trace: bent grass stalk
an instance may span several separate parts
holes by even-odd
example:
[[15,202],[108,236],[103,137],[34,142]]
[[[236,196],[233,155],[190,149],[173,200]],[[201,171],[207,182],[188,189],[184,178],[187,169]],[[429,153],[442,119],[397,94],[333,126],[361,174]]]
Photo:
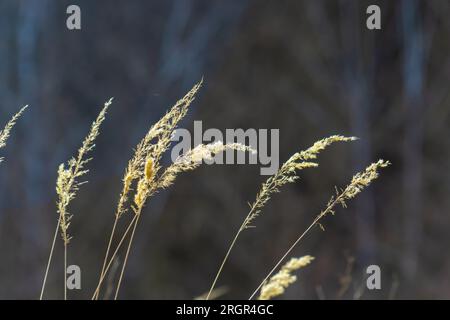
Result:
[[61,164],[58,169],[58,174],[56,186],[56,191],[58,196],[57,207],[57,211],[59,215],[58,221],[49,256],[40,295],[42,301],[44,292],[49,269],[52,259],[58,230],[60,227],[64,246],[64,299],[67,299],[66,273],[67,267],[67,247],[71,238],[68,234],[68,230],[72,216],[67,210],[69,204],[74,199],[79,188],[84,182],[78,182],[78,178],[88,173],[89,170],[83,168],[92,159],[85,156],[95,147],[94,143],[99,133],[100,127],[105,118],[107,110],[111,104],[113,97],[107,102],[105,103],[103,108],[100,112],[96,119],[92,124],[89,132],[84,140],[76,158],[71,158],[67,163],[67,170],[64,164]]
[[313,221],[309,226],[294,242],[276,264],[252,294],[249,299],[250,301],[264,285],[270,277],[298,244],[304,237],[315,225],[319,225],[323,230],[323,228],[319,221],[328,214],[334,214],[334,207],[339,204],[344,208],[346,208],[346,201],[352,199],[358,194],[374,180],[379,176],[378,169],[386,167],[391,164],[389,161],[379,160],[377,162],[372,164],[365,169],[365,171],[358,173],[354,175],[349,185],[344,190],[336,190],[336,195],[331,197],[327,205],[326,209],[321,212]]
[[240,235],[245,229],[249,228],[251,223],[257,218],[264,206],[268,201],[272,194],[279,192],[280,188],[287,183],[292,183],[299,179],[297,172],[306,168],[317,167],[318,163],[307,161],[316,159],[319,153],[334,142],[351,141],[355,140],[355,137],[346,137],[338,135],[334,135],[327,138],[322,139],[316,142],[309,148],[307,150],[296,153],[289,158],[276,173],[263,183],[254,203],[251,205],[250,210],[235,235],[221,263],[206,297],[206,301],[209,299],[228,259]]
[[132,244],[139,219],[143,208],[148,198],[159,190],[170,187],[174,182],[179,173],[195,170],[205,161],[212,161],[215,155],[226,150],[230,150],[256,152],[256,151],[239,143],[224,144],[220,141],[208,144],[201,144],[188,151],[183,155],[178,157],[161,175],[158,179],[155,175],[156,171],[154,168],[154,162],[152,158],[147,159],[144,172],[144,176],[139,180],[132,208],[136,216],[136,221],[134,222],[133,229],[127,249],[123,264],[117,285],[115,295],[115,300],[117,299]]
[[[128,211],[127,203],[130,191],[134,182],[139,180],[144,175],[144,166],[148,158],[153,158],[155,174],[160,169],[159,162],[163,154],[167,149],[170,144],[172,135],[178,124],[184,117],[187,113],[189,107],[194,100],[197,92],[203,83],[202,78],[182,99],[178,100],[172,108],[157,122],[152,126],[144,137],[136,147],[135,152],[128,164],[123,177],[123,185],[116,210],[114,223],[110,235],[99,279],[99,286],[104,275],[106,266],[119,219]],[[93,298],[97,299],[100,293],[99,289]]]

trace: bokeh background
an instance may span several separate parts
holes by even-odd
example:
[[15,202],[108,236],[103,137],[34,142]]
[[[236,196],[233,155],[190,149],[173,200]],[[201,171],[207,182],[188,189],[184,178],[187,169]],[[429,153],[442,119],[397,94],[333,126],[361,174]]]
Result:
[[[298,183],[286,187],[270,201],[254,228],[243,234],[224,271],[219,286],[227,289],[222,298],[247,298],[285,250],[322,209],[337,186],[344,186],[355,172],[381,157],[394,163],[359,198],[324,221],[325,233],[316,227],[295,251],[294,256],[309,254],[317,257],[313,264],[299,273],[299,281],[289,288],[283,299],[413,299],[450,298],[449,138],[450,2],[439,0],[367,1],[336,0],[308,1],[209,1],[205,0],[135,1],[0,0],[0,117],[3,124],[24,104],[31,105],[14,129],[8,144],[1,152],[5,159],[0,168],[0,299],[38,299],[57,216],[55,208],[55,185],[57,166],[75,154],[104,101],[115,96],[94,151],[88,179],[71,206],[73,239],[69,248],[69,264],[78,264],[82,271],[82,290],[68,292],[71,299],[91,298],[101,266],[125,167],[134,147],[149,128],[165,111],[203,76],[206,81],[182,126],[192,130],[193,120],[203,120],[203,128],[280,128],[280,161],[322,137],[337,133],[361,137],[356,143],[334,146],[320,155],[320,168],[303,172]],[[124,299],[193,298],[207,291],[230,241],[265,177],[259,175],[259,167],[254,165],[206,166],[178,178],[176,185],[149,201],[138,229],[120,296]],[[63,286],[62,246],[58,241],[45,298],[61,299]],[[365,291],[365,268],[372,263],[382,267],[382,290]],[[366,28],[366,7],[372,3],[382,7],[382,30],[371,31]],[[72,3],[81,6],[82,31],[71,31],[66,28],[66,7]]]

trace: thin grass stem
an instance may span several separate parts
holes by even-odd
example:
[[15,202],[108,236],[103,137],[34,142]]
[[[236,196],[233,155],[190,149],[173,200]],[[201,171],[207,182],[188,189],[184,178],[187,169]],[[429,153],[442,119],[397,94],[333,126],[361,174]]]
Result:
[[[115,219],[111,233],[104,260],[102,268],[100,275],[99,282],[100,284],[100,279],[102,279],[104,275],[107,261],[111,247],[115,232],[119,217],[120,216],[116,215]],[[98,299],[99,293],[101,292],[97,291],[95,298],[96,299]]]
[[129,255],[131,247],[133,241],[136,228],[140,217],[142,206],[137,213],[136,215],[136,219],[127,249],[125,257],[121,271],[118,282],[115,294],[114,300],[117,300],[118,295],[120,288],[123,276],[125,270]]
[[40,295],[40,300],[44,299],[43,298],[45,288],[49,270],[51,263],[55,245],[58,233],[60,221],[60,217],[59,217],[54,234],[54,235],[50,252],[47,264],[43,282]]
[[122,237],[112,255],[104,271],[103,275],[100,279],[99,283],[92,297],[92,300],[94,300],[96,296],[98,298],[100,288],[106,276],[106,275],[110,268],[115,258],[126,237],[131,229],[136,218],[136,216],[134,216],[124,233]]

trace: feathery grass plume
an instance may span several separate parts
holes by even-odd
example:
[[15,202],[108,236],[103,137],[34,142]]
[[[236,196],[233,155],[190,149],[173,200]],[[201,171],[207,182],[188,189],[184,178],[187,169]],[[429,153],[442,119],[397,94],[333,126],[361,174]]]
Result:
[[204,160],[212,160],[215,155],[226,150],[248,151],[256,154],[256,150],[244,145],[237,143],[224,144],[223,142],[219,141],[208,144],[201,144],[188,151],[184,154],[178,157],[163,173],[154,184],[153,182],[152,184],[154,175],[153,161],[150,157],[147,161],[146,172],[152,172],[142,177],[138,184],[134,200],[133,211],[139,215],[146,200],[151,195],[158,190],[167,188],[173,184],[178,174],[193,170],[200,166]]
[[[5,126],[0,132],[0,149],[6,146],[7,139],[9,138],[10,134],[11,131],[15,124],[18,119],[22,114],[28,107],[28,105],[22,107],[8,122]],[[4,158],[0,158],[0,162],[2,162]]]
[[261,210],[270,198],[273,193],[278,193],[283,185],[295,182],[299,177],[296,172],[307,168],[316,167],[319,165],[315,162],[311,162],[306,160],[315,160],[318,154],[334,142],[344,142],[356,140],[356,137],[346,137],[338,135],[334,135],[327,138],[322,139],[314,143],[311,147],[306,150],[296,153],[282,165],[282,167],[262,185],[261,189],[256,198],[255,202],[251,205],[251,209],[249,214],[245,220],[242,229],[248,228],[255,218],[260,214]]
[[150,180],[146,174],[139,180],[132,208],[136,216],[133,229],[125,256],[124,262],[116,290],[115,300],[117,298],[128,257],[136,228],[143,208],[147,199],[160,189],[166,188],[172,185],[175,179],[180,173],[194,170],[200,166],[204,160],[212,160],[215,155],[226,150],[231,150],[257,152],[247,146],[238,143],[224,144],[220,141],[206,145],[201,144],[190,150],[175,160],[174,163],[164,170],[160,177],[155,178],[153,166],[154,162],[152,158],[149,158],[146,163],[151,164],[152,168],[144,171],[152,172]]
[[58,197],[57,206],[61,221],[60,220],[61,236],[66,246],[71,238],[67,232],[72,215],[67,212],[68,204],[74,199],[79,188],[86,181],[78,181],[80,177],[88,173],[89,169],[85,169],[86,164],[93,158],[86,158],[86,156],[95,146],[94,142],[98,135],[100,127],[105,118],[108,107],[112,104],[112,98],[106,103],[96,119],[92,124],[89,133],[85,138],[79,150],[76,158],[74,157],[67,162],[67,169],[63,163],[59,166],[56,186],[56,190]]
[[[57,211],[59,215],[52,246],[41,292],[40,299],[42,299],[46,281],[56,239],[58,228],[60,228],[62,238],[64,245],[64,279],[66,280],[67,258],[67,247],[71,238],[68,233],[68,230],[72,216],[67,210],[70,203],[75,197],[80,186],[87,182],[80,182],[79,179],[90,171],[84,168],[92,158],[86,158],[87,154],[95,147],[95,140],[99,133],[100,127],[105,118],[106,113],[114,98],[110,98],[104,105],[96,119],[92,124],[89,133],[85,138],[78,152],[77,156],[70,159],[67,163],[67,169],[63,163],[58,167],[58,175],[56,185],[56,190],[58,198],[57,203]],[[64,283],[64,298],[67,299],[67,294],[66,281]]]
[[286,288],[297,280],[296,276],[291,273],[310,264],[314,258],[314,257],[307,255],[300,258],[293,258],[283,266],[281,267],[280,271],[273,276],[262,286],[260,294],[257,300],[269,300],[275,297],[282,295],[285,291]]
[[294,248],[313,227],[317,224],[323,231],[323,227],[319,222],[321,219],[329,214],[334,214],[334,207],[339,204],[344,208],[346,208],[346,202],[353,198],[367,187],[374,180],[379,176],[378,169],[386,167],[390,165],[390,161],[380,160],[368,166],[365,170],[354,175],[349,185],[348,185],[343,189],[336,189],[336,195],[332,196],[326,207],[313,221],[309,226],[297,239],[289,248],[253,293],[249,299],[252,299],[269,278],[286,258]]
[[[152,125],[144,137],[139,143],[135,149],[134,155],[129,161],[123,177],[123,184],[116,210],[114,223],[111,232],[105,256],[96,291],[93,297],[94,299],[98,298],[100,287],[104,277],[107,264],[118,221],[128,210],[129,194],[131,192],[133,184],[137,181],[138,186],[141,179],[148,172],[145,172],[145,166],[148,160],[151,159],[153,175],[156,175],[160,169],[160,161],[163,154],[169,147],[173,133],[179,123],[187,113],[189,107],[194,100],[196,95],[203,82],[202,78],[184,97],[176,102],[172,107],[159,121]],[[143,186],[141,184],[141,193]]]
[[243,152],[247,152],[256,153],[256,150],[244,145],[237,143],[224,144],[223,142],[219,141],[208,144],[201,144],[195,147],[176,159],[172,165],[165,170],[158,182],[158,188],[167,188],[172,185],[177,175],[180,173],[193,170],[200,166],[205,159],[211,161],[215,155],[226,150],[235,150]]
[[[317,167],[318,163],[309,161],[310,160],[315,160],[318,154],[334,142],[344,142],[356,140],[356,137],[347,137],[339,135],[335,135],[322,139],[314,143],[311,147],[306,150],[295,153],[287,160],[275,174],[270,177],[262,184],[261,188],[256,197],[256,200],[250,206],[250,210],[244,220],[233,239],[214,279],[209,292],[211,293],[215,286],[225,264],[241,232],[250,227],[250,224],[254,221],[270,198],[272,194],[279,192],[281,187],[288,183],[292,183],[299,179],[298,171],[308,168]],[[208,294],[207,299],[208,301],[209,296]]]
[[178,100],[172,108],[156,123],[152,126],[136,148],[134,155],[129,162],[124,175],[123,182],[123,188],[120,196],[116,215],[120,216],[127,211],[126,205],[131,187],[132,183],[142,177],[145,164],[147,159],[151,158],[153,162],[154,175],[160,170],[160,161],[162,156],[169,146],[171,142],[172,135],[178,124],[184,117],[188,111],[189,107],[194,100],[196,94],[203,83],[203,79],[193,87],[182,99]]

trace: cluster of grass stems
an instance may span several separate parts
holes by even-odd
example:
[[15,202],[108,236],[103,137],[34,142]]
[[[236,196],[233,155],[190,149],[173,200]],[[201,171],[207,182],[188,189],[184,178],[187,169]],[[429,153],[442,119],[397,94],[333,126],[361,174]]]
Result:
[[[244,152],[257,152],[249,147],[238,143],[225,144],[220,141],[208,144],[201,144],[186,152],[164,168],[162,162],[162,157],[170,147],[172,137],[176,128],[187,113],[189,108],[202,84],[203,80],[198,83],[182,98],[157,122],[151,127],[136,147],[123,174],[122,187],[114,214],[114,218],[97,285],[92,295],[93,300],[99,299],[106,278],[113,264],[119,264],[120,270],[118,278],[114,285],[114,300],[118,297],[137,228],[143,209],[150,198],[161,190],[168,188],[174,183],[178,174],[196,169],[205,161],[211,160],[215,155],[228,149]],[[338,188],[323,210],[315,217],[311,223],[285,251],[249,297],[265,300],[282,295],[287,287],[297,279],[293,272],[310,264],[314,258],[308,255],[298,258],[291,258],[288,262],[281,266],[306,235],[316,226],[322,227],[321,220],[329,214],[334,214],[336,206],[346,207],[347,201],[352,199],[377,178],[379,169],[389,165],[389,161],[379,160],[369,165],[365,170],[355,174],[348,185],[343,188]],[[69,205],[76,196],[78,190],[86,181],[82,180],[89,171],[86,167],[90,160],[89,154],[93,149],[102,124],[113,99],[111,98],[104,105],[91,127],[76,155],[59,166],[56,186],[58,219],[55,229],[40,294],[40,299],[44,298],[45,289],[58,235],[60,234],[64,249],[64,299],[67,299],[67,274],[68,248],[72,238],[69,232],[72,215],[69,211]],[[345,142],[354,141],[356,137],[347,137],[339,135],[334,135],[315,142],[311,147],[293,154],[279,169],[276,173],[268,178],[262,185],[246,216],[237,230],[212,281],[210,288],[201,298],[206,300],[216,297],[221,289],[216,289],[216,285],[232,252],[242,232],[252,227],[268,201],[275,193],[279,193],[284,185],[296,182],[299,178],[299,171],[318,167],[317,158],[320,152],[336,142]],[[0,133],[0,148],[4,147],[15,123],[27,107],[26,105],[9,121]],[[120,266],[117,257],[121,248],[125,248],[125,256]],[[122,234],[118,232],[120,223],[125,226]],[[122,219],[127,215],[131,215],[130,219]]]

